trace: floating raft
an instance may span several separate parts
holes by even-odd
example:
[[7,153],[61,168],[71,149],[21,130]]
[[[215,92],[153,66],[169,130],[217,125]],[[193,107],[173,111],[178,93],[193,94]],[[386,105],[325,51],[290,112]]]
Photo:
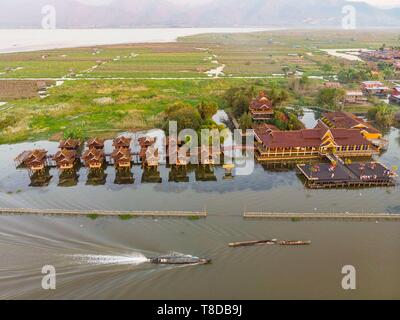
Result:
[[180,211],[118,211],[96,210],[76,210],[54,209],[38,209],[16,208],[0,208],[0,214],[27,214],[50,215],[60,215],[83,216],[93,215],[104,216],[121,216],[144,217],[189,217],[204,218],[208,215],[206,211],[202,212]]
[[373,221],[382,220],[393,220],[400,221],[400,214],[380,213],[277,213],[255,212],[244,212],[244,218],[257,219],[288,219],[313,220],[317,219],[326,220],[375,220]]

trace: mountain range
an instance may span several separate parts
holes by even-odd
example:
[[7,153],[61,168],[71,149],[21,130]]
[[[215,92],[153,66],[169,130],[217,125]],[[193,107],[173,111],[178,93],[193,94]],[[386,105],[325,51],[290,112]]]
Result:
[[27,0],[1,0],[0,7],[0,28],[39,28],[43,17],[42,8],[47,5],[52,5],[56,8],[57,28],[114,28],[137,27],[258,27],[340,27],[343,15],[342,8],[347,5],[352,5],[356,10],[356,23],[358,27],[400,27],[400,8],[385,9],[372,6],[362,2],[350,3],[344,0],[216,0],[194,5],[180,4],[176,0],[172,3],[167,0]]

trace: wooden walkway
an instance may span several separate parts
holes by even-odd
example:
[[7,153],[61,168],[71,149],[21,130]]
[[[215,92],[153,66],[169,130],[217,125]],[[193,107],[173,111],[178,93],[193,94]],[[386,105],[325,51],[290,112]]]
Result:
[[256,212],[245,212],[243,216],[244,218],[255,219],[286,219],[313,220],[375,220],[373,221],[381,220],[385,220],[400,221],[400,214],[378,213],[278,213]]
[[119,216],[142,217],[175,217],[200,218],[204,218],[208,215],[206,211],[201,212],[183,211],[124,211],[90,210],[78,210],[56,209],[45,209],[11,208],[0,208],[0,214],[26,214],[49,215],[59,215],[82,216],[86,216],[90,215],[95,216]]

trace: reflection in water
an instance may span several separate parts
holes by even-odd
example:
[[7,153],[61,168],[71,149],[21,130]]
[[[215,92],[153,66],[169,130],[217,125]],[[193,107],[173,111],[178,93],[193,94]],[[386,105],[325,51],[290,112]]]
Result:
[[107,174],[104,171],[104,169],[93,169],[89,171],[86,184],[86,185],[97,186],[105,185],[106,183]]
[[59,174],[59,179],[58,186],[61,187],[72,187],[77,185],[79,180],[79,176],[76,170],[75,169],[73,170],[68,170],[64,171]]
[[128,169],[116,169],[116,173],[114,183],[118,185],[122,185],[133,184],[135,180],[134,179],[133,174],[130,170],[130,168]]
[[183,166],[171,166],[171,168],[169,174],[169,182],[178,182],[176,183],[183,182],[189,182],[188,170],[187,167]]
[[214,171],[214,167],[212,166],[207,165],[205,166],[200,165],[195,169],[195,173],[196,181],[217,181],[217,177],[215,175]]
[[52,178],[52,177],[50,174],[50,170],[51,169],[47,168],[43,171],[37,172],[35,172],[32,174],[30,176],[31,183],[28,185],[31,187],[43,187],[48,186]]
[[162,179],[160,175],[160,173],[158,167],[152,167],[148,168],[144,168],[143,171],[142,176],[142,180],[141,178],[142,183],[162,183]]

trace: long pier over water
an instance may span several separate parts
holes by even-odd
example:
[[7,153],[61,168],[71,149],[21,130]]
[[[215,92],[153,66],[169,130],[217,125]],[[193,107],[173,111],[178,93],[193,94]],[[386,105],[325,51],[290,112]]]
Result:
[[43,209],[21,208],[0,208],[0,214],[27,214],[50,215],[59,215],[82,216],[96,215],[101,216],[120,216],[143,217],[150,217],[154,218],[159,217],[173,217],[204,218],[208,215],[206,211],[201,212],[189,211],[126,211],[104,210],[79,210],[57,209]]
[[268,219],[272,220],[287,219],[295,220],[293,219],[306,220],[371,220],[375,221],[379,220],[383,220],[400,221],[400,214],[380,213],[279,213],[257,212],[245,212],[243,216],[244,218],[253,219]]

